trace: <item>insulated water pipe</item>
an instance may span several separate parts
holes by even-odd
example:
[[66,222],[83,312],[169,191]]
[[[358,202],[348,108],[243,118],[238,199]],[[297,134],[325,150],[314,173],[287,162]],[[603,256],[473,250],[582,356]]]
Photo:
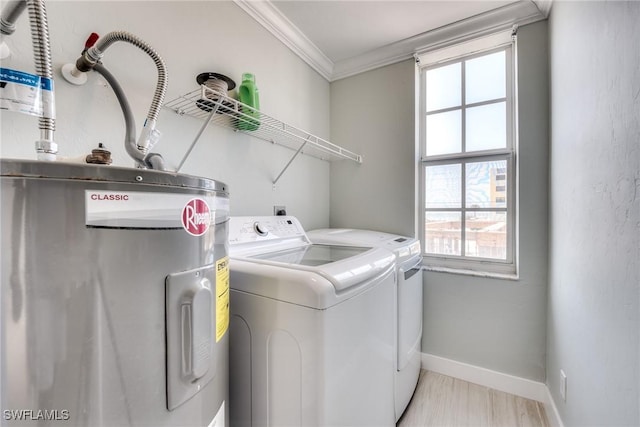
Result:
[[137,149],[136,140],[136,133],[134,116],[125,94],[122,88],[114,76],[100,62],[92,68],[98,73],[103,76],[114,92],[122,110],[125,122],[125,148],[127,152],[135,161],[137,167],[149,167],[156,170],[166,170],[166,166],[161,155],[157,153],[150,153],[146,155],[141,151]]
[[15,22],[24,10],[27,5],[25,0],[10,0],[2,10],[2,16],[0,16],[0,33],[4,35],[12,35],[16,28]]
[[54,141],[55,121],[55,102],[53,88],[53,77],[51,55],[46,9],[43,0],[10,0],[3,9],[0,19],[0,32],[3,36],[12,34],[15,30],[15,22],[24,10],[28,8],[34,54],[36,73],[42,80],[45,85],[50,84],[49,90],[43,90],[43,110],[42,115],[39,119],[40,138],[36,143],[37,156],[39,160],[55,160],[58,149],[57,145]]
[[0,17],[0,59],[4,59],[9,57],[11,53],[9,47],[5,44],[4,38],[14,33],[16,29],[15,22],[26,7],[26,0],[10,0],[2,10],[2,13]]
[[[153,59],[158,71],[158,80],[152,102],[140,136],[134,147],[126,147],[131,156],[131,148],[142,153],[143,159],[148,155],[149,151],[158,138],[158,133],[155,129],[157,118],[165,96],[167,85],[167,77],[166,68],[164,62],[157,52],[149,45],[134,35],[124,31],[115,31],[107,34],[98,40],[96,44],[85,51],[82,55],[76,62],[76,67],[79,71],[86,72],[95,68],[102,58],[106,49],[110,47],[114,42],[121,41],[128,42],[139,48],[149,55]],[[133,158],[138,162],[139,156],[136,154]]]
[[145,154],[136,148],[136,135],[135,122],[132,111],[122,88],[114,77],[102,64],[99,63],[94,66],[93,70],[102,75],[111,87],[121,107],[125,121],[125,148],[127,152],[134,160],[139,167],[144,167],[145,163]]

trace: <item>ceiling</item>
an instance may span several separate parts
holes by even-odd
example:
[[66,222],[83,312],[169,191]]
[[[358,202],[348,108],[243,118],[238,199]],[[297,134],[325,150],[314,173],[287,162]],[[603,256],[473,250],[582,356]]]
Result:
[[492,1],[455,1],[439,0],[437,1],[272,1],[273,5],[309,38],[331,61],[335,62],[356,56],[375,49],[479,14],[515,2],[514,0]]
[[418,50],[472,36],[481,36],[491,31],[497,31],[543,19],[548,15],[551,0],[340,0],[235,0],[236,3],[307,62],[329,81],[335,80],[405,59],[410,58]]

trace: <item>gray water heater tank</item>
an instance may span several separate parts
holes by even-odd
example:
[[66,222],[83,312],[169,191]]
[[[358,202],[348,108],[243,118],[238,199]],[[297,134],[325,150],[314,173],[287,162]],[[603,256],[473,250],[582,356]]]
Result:
[[115,426],[228,426],[228,372],[229,276],[227,250],[229,206],[226,185],[213,180],[172,173],[107,166],[2,159],[0,164],[1,186],[0,400],[2,407],[1,426],[25,426],[38,425],[110,427]]

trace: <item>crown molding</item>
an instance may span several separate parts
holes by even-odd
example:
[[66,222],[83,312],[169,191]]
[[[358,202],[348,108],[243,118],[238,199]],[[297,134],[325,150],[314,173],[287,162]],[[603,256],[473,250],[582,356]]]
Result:
[[516,25],[523,25],[545,19],[539,9],[530,0],[506,5],[500,8],[453,23],[374,50],[358,56],[335,63],[332,75],[332,81],[344,78],[387,65],[412,58],[417,51],[432,50],[509,29]]
[[345,59],[334,63],[315,46],[301,31],[267,0],[258,1],[244,0],[234,0],[234,2],[288,47],[322,76],[330,82],[412,58],[417,51],[434,49],[508,29],[515,25],[523,25],[546,19],[553,0],[528,0],[512,3],[499,8],[382,47],[351,58]]
[[313,43],[285,16],[269,1],[233,0],[236,4],[278,39],[327,80],[331,81],[331,77],[334,65],[332,61]]
[[543,15],[547,18],[549,17],[553,1],[554,0],[532,0],[533,2],[538,8]]

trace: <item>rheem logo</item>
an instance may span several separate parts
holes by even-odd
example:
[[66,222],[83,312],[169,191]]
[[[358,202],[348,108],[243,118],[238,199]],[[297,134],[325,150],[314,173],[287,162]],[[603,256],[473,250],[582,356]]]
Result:
[[208,205],[205,200],[198,198],[194,198],[187,203],[182,210],[181,218],[184,229],[191,235],[196,236],[200,236],[204,234],[208,231],[211,221],[211,213]]

